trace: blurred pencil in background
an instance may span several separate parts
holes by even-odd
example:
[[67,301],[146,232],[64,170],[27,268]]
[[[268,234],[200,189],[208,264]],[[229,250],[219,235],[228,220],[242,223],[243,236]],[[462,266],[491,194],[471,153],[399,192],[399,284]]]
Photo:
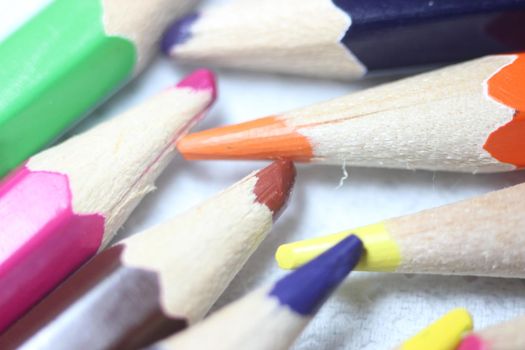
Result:
[[525,49],[523,24],[525,20],[525,0],[406,0],[402,1],[392,0],[359,1],[345,0],[266,0],[253,2],[245,1],[231,1],[221,6],[210,7],[187,16],[176,23],[167,31],[163,40],[163,50],[179,61],[269,72],[287,73],[326,78],[348,80],[359,78],[370,72],[461,61],[495,53],[506,53]]
[[238,301],[234,302],[188,330],[148,348],[150,350],[170,350],[181,349],[190,350],[211,349],[230,350],[239,349],[262,350],[284,350],[289,348],[332,292],[354,268],[362,252],[362,244],[357,237],[351,236],[306,265],[282,278],[272,286],[256,290]]
[[276,162],[250,175],[202,204],[162,224],[135,235],[104,251],[95,257],[9,329],[0,338],[0,349],[26,348],[50,349],[134,349],[144,346],[182,329],[202,318],[272,228],[273,221],[285,206],[294,182],[295,170],[291,162]]
[[0,240],[1,244],[0,261],[0,332],[100,249],[109,243],[116,232],[145,195],[154,189],[154,181],[171,160],[176,152],[174,145],[177,139],[200,119],[213,102],[216,94],[213,74],[205,69],[193,73],[179,83],[127,112],[34,156],[0,183]]
[[142,71],[157,51],[157,46],[161,33],[169,22],[189,9],[197,0],[150,0],[145,2],[121,0],[85,0],[81,1],[55,0],[0,44],[0,150],[0,177],[59,136],[63,132],[130,79]]
[[399,346],[396,350],[455,350],[463,337],[466,333],[472,330],[473,324],[472,318],[466,309],[459,308],[451,311],[441,318],[419,333]]
[[505,322],[488,327],[479,331],[476,331],[464,338],[459,347],[458,350],[520,350],[525,349],[525,335],[524,331],[525,327],[525,315]]

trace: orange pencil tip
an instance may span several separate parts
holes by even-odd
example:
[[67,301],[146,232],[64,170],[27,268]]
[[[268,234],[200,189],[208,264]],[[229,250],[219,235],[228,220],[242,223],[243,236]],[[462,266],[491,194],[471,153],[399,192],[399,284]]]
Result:
[[288,126],[284,121],[276,117],[267,117],[261,119],[233,125],[216,128],[188,135],[182,138],[178,144],[178,149],[185,158],[190,160],[207,159],[288,159],[298,161],[309,161],[312,157],[312,148],[308,139],[296,131],[295,127]]

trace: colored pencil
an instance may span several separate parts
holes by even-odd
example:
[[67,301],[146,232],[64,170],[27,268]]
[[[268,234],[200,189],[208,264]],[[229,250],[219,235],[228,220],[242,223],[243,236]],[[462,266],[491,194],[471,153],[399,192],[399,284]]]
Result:
[[210,71],[200,70],[185,78],[182,82],[124,114],[34,156],[0,183],[0,240],[1,244],[0,259],[0,332],[101,248],[107,244],[135,207],[146,194],[154,189],[154,180],[170,161],[175,153],[174,143],[180,135],[197,122],[214,100],[215,92],[214,77]]
[[525,166],[525,91],[523,83],[525,76],[525,53],[514,55],[490,56],[395,82],[301,109],[235,125],[216,128],[188,135],[178,143],[179,150],[188,159],[260,159],[285,158],[297,161],[336,163],[357,166],[472,172],[496,172],[512,170]]
[[77,349],[133,349],[147,345],[187,326],[203,317],[270,230],[274,219],[284,207],[294,182],[295,171],[292,162],[275,162],[266,168],[247,177],[211,199],[171,220],[137,235],[131,237],[99,254],[53,292],[21,319],[0,338],[0,348]]
[[525,349],[525,335],[523,331],[525,328],[525,317],[522,316],[475,332],[464,338],[459,347],[458,350],[521,350]]
[[282,268],[295,268],[310,260],[348,235],[355,234],[363,240],[366,252],[357,269],[371,271],[487,276],[517,278],[525,278],[525,220],[520,210],[525,202],[525,183],[459,202],[405,216],[386,220],[381,222],[331,235],[282,245],[277,249],[276,258]]
[[303,267],[289,274],[270,287],[258,289],[214,314],[202,322],[175,336],[167,339],[149,348],[151,350],[200,349],[216,349],[227,350],[240,349],[263,350],[268,349],[277,350],[289,348],[330,294],[340,284],[356,265],[362,252],[362,243],[356,236],[351,236]]
[[473,324],[472,319],[469,313],[466,309],[459,308],[451,311],[412,338],[404,342],[397,350],[454,350],[456,349],[465,333],[472,330]]
[[210,7],[181,19],[168,29],[163,40],[163,51],[178,60],[192,62],[205,62],[222,66],[261,71],[297,74],[316,77],[349,80],[362,77],[367,73],[401,68],[462,61],[490,54],[511,52],[525,49],[522,25],[525,21],[525,0],[433,0],[406,0],[401,2],[394,0],[359,1],[345,0],[266,0],[252,3],[241,1],[233,1],[221,6]]
[[141,72],[157,51],[158,42],[163,31],[170,21],[186,12],[197,0],[152,0],[148,1],[104,0],[85,0],[81,1],[55,0],[0,44],[0,80],[2,84],[0,94],[0,177],[55,139],[67,128],[72,125],[126,82]]

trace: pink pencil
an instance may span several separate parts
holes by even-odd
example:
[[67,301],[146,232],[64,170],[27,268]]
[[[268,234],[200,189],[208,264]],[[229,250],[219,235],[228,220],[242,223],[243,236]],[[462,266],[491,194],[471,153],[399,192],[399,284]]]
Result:
[[489,327],[472,333],[464,338],[457,350],[521,350],[525,349],[525,335],[523,331],[525,328],[525,315],[517,318],[498,324]]
[[144,103],[109,121],[34,156],[0,183],[0,320],[0,332],[6,328],[79,266],[108,243],[142,198],[153,189],[155,179],[170,161],[175,152],[174,142],[199,120],[215,99],[215,86],[213,74],[206,70],[199,70],[187,77],[176,86],[168,89]]

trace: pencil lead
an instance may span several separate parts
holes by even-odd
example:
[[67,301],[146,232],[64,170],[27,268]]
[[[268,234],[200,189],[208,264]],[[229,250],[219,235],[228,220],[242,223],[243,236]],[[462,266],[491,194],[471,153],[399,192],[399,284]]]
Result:
[[259,203],[264,204],[273,212],[273,217],[274,221],[278,218],[280,214],[286,206],[289,196],[294,184],[296,172],[293,163],[289,161],[277,161],[259,171],[256,175],[258,179],[254,189],[255,194]]
[[176,21],[166,30],[161,42],[161,48],[164,53],[168,55],[172,54],[173,48],[178,45],[186,42],[192,37],[191,29],[195,21],[199,18],[200,14],[197,12],[188,15]]
[[176,86],[180,88],[186,87],[191,88],[197,91],[207,90],[211,90],[212,96],[210,103],[211,105],[217,97],[217,91],[215,75],[213,71],[206,69],[202,68],[194,71],[188,75],[183,78]]
[[207,130],[187,135],[179,141],[178,148],[184,158],[189,160],[208,159],[287,159],[297,161],[309,161],[312,157],[312,147],[308,139],[297,131],[295,127],[287,125],[277,117],[267,117],[234,125],[230,125]]
[[295,311],[304,315],[313,315],[330,294],[353,269],[358,262],[363,251],[363,245],[360,239],[353,235],[346,238],[331,249],[324,253],[314,260],[288,275],[276,283],[270,294],[278,299],[282,305],[287,305]]

